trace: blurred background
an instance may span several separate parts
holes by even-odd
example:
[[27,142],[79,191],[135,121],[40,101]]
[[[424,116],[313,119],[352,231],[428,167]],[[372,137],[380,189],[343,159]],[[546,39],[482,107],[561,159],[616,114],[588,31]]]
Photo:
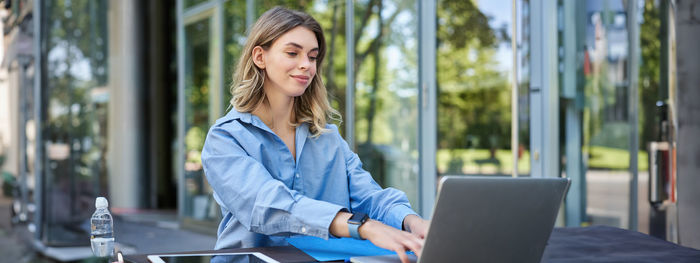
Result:
[[[107,196],[115,219],[115,238],[126,251],[138,253],[212,249],[221,214],[202,170],[201,151],[209,126],[229,110],[231,75],[246,39],[246,31],[263,12],[276,5],[308,12],[323,25],[328,49],[321,72],[333,106],[341,112],[340,131],[381,186],[405,190],[416,211],[430,218],[440,175],[567,177],[573,180],[556,225],[563,227],[605,225],[634,230],[700,250],[700,159],[700,120],[698,106],[688,98],[700,97],[696,48],[700,28],[693,0],[595,0],[575,1],[517,0],[273,0],[59,0],[53,1],[1,0],[0,13],[3,32],[0,53],[0,169],[2,173],[0,209],[0,251],[11,262],[52,261],[80,261],[89,257],[89,220],[96,196]],[[173,238],[189,240],[179,247],[162,242]]]

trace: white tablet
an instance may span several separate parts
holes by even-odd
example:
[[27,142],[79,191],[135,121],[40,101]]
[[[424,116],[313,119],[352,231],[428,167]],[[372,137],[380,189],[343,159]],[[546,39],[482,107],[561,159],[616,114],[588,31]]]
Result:
[[147,257],[150,262],[155,263],[279,263],[279,262],[259,252],[242,252],[238,253],[217,253],[195,254],[179,254],[157,255],[148,255]]

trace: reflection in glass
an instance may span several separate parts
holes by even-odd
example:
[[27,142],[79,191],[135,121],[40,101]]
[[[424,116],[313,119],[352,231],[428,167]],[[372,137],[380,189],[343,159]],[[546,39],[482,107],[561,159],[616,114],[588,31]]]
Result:
[[212,113],[210,109],[210,96],[218,87],[212,87],[213,70],[217,70],[212,67],[210,52],[213,48],[211,34],[211,18],[207,18],[185,26],[185,120],[185,193],[184,213],[187,217],[202,221],[218,221],[220,212],[212,196],[212,190],[204,176],[201,160],[201,152],[210,123],[220,116],[218,112]]
[[405,192],[416,210],[420,210],[418,203],[417,187],[418,157],[417,141],[418,121],[418,63],[417,14],[415,1],[393,0],[381,0],[379,1],[355,1],[355,35],[354,70],[356,105],[356,148],[365,169],[369,171],[377,182],[384,187],[394,187]]
[[46,15],[41,24],[44,46],[42,53],[46,60],[46,82],[43,88],[48,102],[42,109],[46,115],[43,131],[45,158],[45,173],[42,181],[46,188],[43,202],[46,209],[42,224],[45,244],[50,246],[73,245],[88,245],[87,229],[80,227],[90,216],[94,209],[94,200],[97,195],[106,195],[106,137],[107,107],[109,96],[107,88],[107,45],[108,41],[107,20],[107,0],[79,1],[41,1]]
[[584,90],[586,106],[583,112],[583,151],[588,157],[588,168],[586,172],[587,196],[587,215],[592,224],[603,224],[626,228],[628,223],[629,189],[629,134],[627,103],[628,99],[626,66],[628,58],[628,33],[624,19],[626,14],[621,0],[587,4],[586,35],[585,43],[587,63],[588,67],[584,68],[585,85]]
[[[437,162],[439,174],[510,175],[514,166],[511,151],[511,114],[512,52],[510,36],[512,20],[512,1],[480,1],[440,0],[437,6],[437,74],[438,100],[438,143]],[[519,150],[518,173],[522,175],[529,172],[529,156],[526,142],[521,135]],[[521,105],[526,105],[521,98]]]
[[[630,227],[630,181],[633,175],[629,172],[630,164],[630,135],[635,131],[630,124],[629,99],[629,67],[637,67],[641,65],[630,65],[629,40],[631,36],[628,30],[629,26],[639,26],[637,22],[628,23],[625,1],[586,1],[583,9],[577,8],[577,15],[582,17],[575,28],[584,29],[576,45],[582,47],[578,61],[581,67],[576,73],[578,79],[582,79],[582,104],[579,108],[581,116],[581,137],[583,158],[582,162],[585,173],[585,216],[584,220],[585,224],[607,225],[624,228]],[[639,185],[646,185],[647,156],[643,143],[633,154],[638,154]],[[641,207],[647,204],[645,192],[640,191],[637,202]],[[652,116],[643,111],[639,113],[640,121]],[[574,138],[574,131],[565,131],[565,139]],[[640,88],[640,95],[656,96]],[[644,217],[640,217],[640,225],[644,222]],[[647,137],[642,128],[642,138]],[[570,160],[563,159],[564,166]]]

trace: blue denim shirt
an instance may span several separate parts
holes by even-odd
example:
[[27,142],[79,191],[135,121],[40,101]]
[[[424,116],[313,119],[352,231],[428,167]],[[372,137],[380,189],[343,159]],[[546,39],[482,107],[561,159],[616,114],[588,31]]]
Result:
[[214,191],[213,196],[221,208],[223,217],[218,228],[218,239],[214,249],[287,245],[284,238],[295,234],[315,236],[326,239],[330,237],[329,230],[330,224],[338,212],[345,209],[367,213],[372,218],[401,230],[404,216],[416,213],[412,210],[405,194],[401,191],[392,188],[382,189],[362,167],[361,161],[339,134],[336,125],[326,125],[330,131],[312,138],[306,123],[296,127],[296,161],[281,139],[255,115],[232,110],[225,116],[217,120],[208,133],[202,153],[202,162],[207,179]]

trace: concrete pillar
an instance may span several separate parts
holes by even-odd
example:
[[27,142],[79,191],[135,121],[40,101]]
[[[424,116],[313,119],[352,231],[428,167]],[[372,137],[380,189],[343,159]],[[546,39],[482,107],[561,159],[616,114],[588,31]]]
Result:
[[5,155],[4,167],[0,167],[0,169],[11,173],[16,176],[17,176],[19,169],[19,163],[18,159],[19,155],[19,136],[17,124],[19,126],[19,95],[18,78],[15,65],[14,72],[10,69],[4,70],[2,81],[2,95],[3,97],[2,102],[4,102],[0,113],[5,112],[0,118],[7,126],[2,126],[2,141],[0,141],[3,145],[1,147],[5,147],[0,152]]
[[[700,249],[700,196],[700,146],[700,140],[698,136],[700,128],[700,105],[697,101],[700,96],[700,55],[697,51],[698,42],[700,42],[700,4],[693,0],[677,0],[675,10],[675,24],[676,50],[675,54],[670,54],[671,59],[676,58],[677,92],[673,93],[673,86],[671,86],[670,100],[678,102],[674,108],[677,112],[677,139],[676,143],[677,149],[677,182],[679,243],[684,246]],[[669,76],[673,79],[673,65]],[[670,32],[671,41],[675,32]]]
[[145,178],[145,160],[144,151],[145,147],[143,118],[144,114],[143,103],[143,73],[144,67],[142,62],[143,52],[142,39],[143,16],[139,15],[140,1],[136,0],[109,0],[109,8],[109,85],[110,97],[108,119],[108,167],[109,199],[111,207],[124,208],[143,208],[146,202],[145,189],[147,182]]

